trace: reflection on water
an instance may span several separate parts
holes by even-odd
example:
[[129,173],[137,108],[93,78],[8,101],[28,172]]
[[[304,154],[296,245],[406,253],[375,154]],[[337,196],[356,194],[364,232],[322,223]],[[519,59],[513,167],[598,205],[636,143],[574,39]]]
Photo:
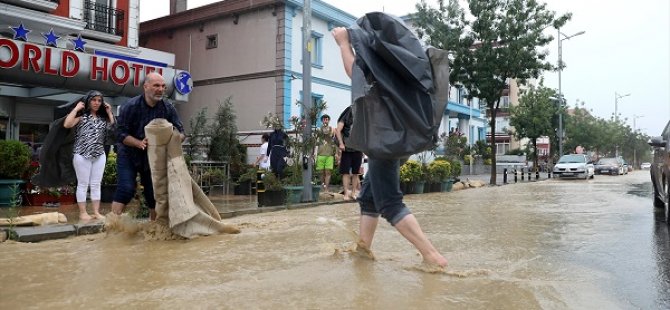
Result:
[[644,184],[647,176],[634,173],[616,178],[600,178],[590,181],[556,180],[453,192],[408,196],[407,201],[429,237],[450,262],[446,273],[436,274],[422,272],[420,254],[386,222],[380,221],[372,249],[375,261],[354,254],[359,211],[355,203],[241,216],[225,220],[242,228],[242,234],[212,236],[189,240],[149,241],[126,234],[103,234],[32,244],[0,243],[0,284],[0,309],[27,308],[69,309],[73,308],[189,308],[330,309],[501,309],[668,308],[668,227],[654,221],[649,195],[628,195],[632,184]]

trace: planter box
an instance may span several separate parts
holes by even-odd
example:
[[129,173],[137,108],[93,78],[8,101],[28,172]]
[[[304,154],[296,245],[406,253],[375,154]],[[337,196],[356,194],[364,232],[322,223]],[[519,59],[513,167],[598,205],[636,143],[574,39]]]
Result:
[[284,205],[286,198],[286,194],[284,190],[278,191],[262,191],[257,193],[258,197],[258,207],[264,207]]
[[234,195],[250,195],[255,194],[254,187],[253,189],[251,181],[245,181],[234,186]]
[[[0,180],[0,206],[9,206],[13,192],[12,186],[16,185],[24,184],[24,180],[14,179],[6,180],[8,179]],[[20,202],[20,196],[19,194],[16,200]]]
[[76,198],[75,194],[63,194],[59,196],[55,196],[47,193],[38,193],[34,194],[24,194],[23,198],[23,204],[26,206],[42,206],[48,204],[53,204],[70,205],[76,203]]

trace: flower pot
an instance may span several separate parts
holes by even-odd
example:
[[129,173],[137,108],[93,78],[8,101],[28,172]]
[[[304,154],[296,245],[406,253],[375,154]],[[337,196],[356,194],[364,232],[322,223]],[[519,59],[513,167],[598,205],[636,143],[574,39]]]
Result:
[[76,203],[76,195],[74,194],[61,194],[58,198],[58,202],[62,205],[71,205]]
[[452,190],[453,184],[453,180],[446,180],[441,183],[441,191],[444,192],[449,192]]
[[234,195],[252,195],[253,193],[252,182],[247,180],[239,183],[234,186]]
[[286,193],[286,202],[296,204],[294,203],[299,203],[303,200],[302,199],[303,186],[283,186],[284,189]]
[[102,185],[101,188],[101,202],[107,203],[111,203],[113,200],[116,191],[117,185],[115,184],[111,184],[113,185]]
[[321,186],[319,185],[313,185],[312,190],[312,200],[313,202],[317,202],[318,201],[320,196]]
[[32,193],[30,194],[24,194],[23,204],[26,206],[42,206],[48,204],[59,203],[59,198],[48,193]]
[[284,190],[280,190],[278,191],[260,191],[257,193],[258,197],[258,206],[261,207],[278,206],[284,204],[286,199],[286,195]]
[[424,192],[425,182],[426,181],[418,181],[414,183],[414,191],[411,193],[416,194],[420,194]]
[[14,193],[13,187],[24,183],[24,180],[14,179],[2,179],[0,182],[0,206],[9,206],[11,201],[12,196],[13,194],[17,195],[17,202],[19,202],[21,198],[18,192]]

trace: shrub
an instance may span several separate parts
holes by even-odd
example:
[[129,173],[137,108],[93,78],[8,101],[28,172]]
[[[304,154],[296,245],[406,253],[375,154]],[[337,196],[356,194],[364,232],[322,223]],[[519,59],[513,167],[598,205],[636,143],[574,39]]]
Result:
[[114,151],[110,151],[107,156],[103,174],[102,185],[113,185],[117,184],[117,155]]
[[450,161],[451,167],[451,177],[453,178],[457,178],[460,176],[461,170],[461,165],[460,161],[456,160],[452,160],[454,161]]
[[418,162],[413,160],[409,160],[403,164],[400,168],[400,182],[414,182],[421,181],[423,177],[422,165]]
[[29,168],[31,156],[31,152],[28,146],[19,141],[11,140],[2,140],[0,143],[0,164],[0,179],[20,179]]
[[428,170],[431,177],[431,182],[441,182],[446,180],[450,177],[451,173],[451,164],[447,161],[440,160],[431,162],[428,166]]

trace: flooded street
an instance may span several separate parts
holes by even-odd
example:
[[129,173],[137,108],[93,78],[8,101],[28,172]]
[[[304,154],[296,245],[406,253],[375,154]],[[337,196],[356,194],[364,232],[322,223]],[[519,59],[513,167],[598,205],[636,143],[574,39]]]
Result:
[[625,176],[596,176],[594,180],[554,180],[440,193],[407,196],[406,200],[428,236],[450,262],[446,273],[431,274],[420,271],[421,257],[412,246],[384,221],[380,221],[372,249],[377,259],[373,261],[350,254],[355,241],[352,231],[358,231],[358,208],[356,204],[341,204],[240,216],[224,221],[241,226],[242,234],[213,236],[181,241],[150,241],[122,234],[100,234],[32,244],[10,242],[0,243],[0,309],[144,308],[191,309],[580,309],[670,309],[670,240],[666,223],[656,218],[653,211],[648,171],[638,171]]

